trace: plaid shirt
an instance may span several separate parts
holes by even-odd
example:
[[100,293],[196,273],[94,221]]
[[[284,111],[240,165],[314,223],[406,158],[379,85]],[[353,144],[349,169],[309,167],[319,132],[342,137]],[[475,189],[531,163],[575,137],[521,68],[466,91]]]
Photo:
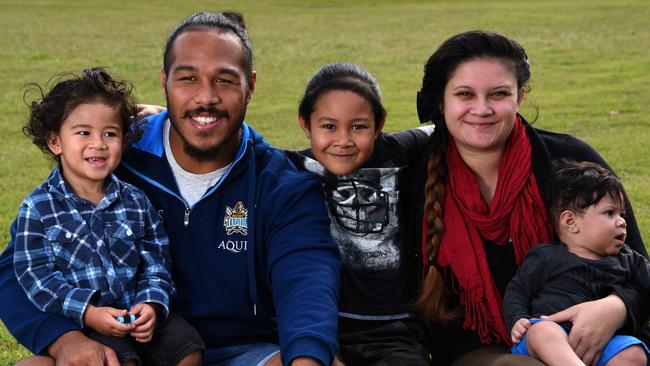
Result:
[[128,309],[136,303],[153,302],[163,305],[165,317],[168,313],[169,297],[175,293],[169,271],[168,238],[164,231],[160,218],[142,191],[117,179],[113,174],[107,179],[106,196],[95,206],[89,202],[76,196],[56,167],[47,180],[26,197],[19,209],[15,242],[14,265],[18,280],[32,302],[43,311],[60,313],[83,325],[83,315],[88,304]]

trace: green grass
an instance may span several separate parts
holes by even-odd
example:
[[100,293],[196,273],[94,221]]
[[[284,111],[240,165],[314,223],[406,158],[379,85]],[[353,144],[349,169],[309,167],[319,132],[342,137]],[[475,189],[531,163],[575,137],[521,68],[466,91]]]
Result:
[[[414,1],[395,4],[391,1],[278,1],[257,3],[250,1],[184,1],[177,4],[167,1],[1,1],[0,24],[0,86],[0,243],[1,250],[8,239],[8,228],[24,195],[45,178],[51,166],[42,155],[20,132],[27,112],[22,99],[23,86],[29,82],[45,83],[55,73],[99,65],[109,67],[115,76],[134,81],[140,101],[163,103],[159,82],[162,49],[167,35],[183,17],[195,11],[231,9],[244,12],[254,46],[257,86],[246,120],[277,146],[291,148],[307,146],[296,121],[296,107],[306,82],[316,69],[324,63],[343,60],[359,63],[367,67],[380,81],[389,115],[386,130],[397,130],[416,126],[415,93],[421,81],[423,64],[435,48],[449,36],[470,29],[484,28],[506,33],[521,42],[528,52],[533,69],[532,88],[522,112],[529,117],[539,113],[536,127],[574,134],[596,147],[621,176],[629,192],[646,242],[650,241],[650,192],[645,186],[650,174],[650,156],[646,142],[650,140],[650,27],[650,6],[645,0],[625,1]],[[0,365],[8,365],[27,355],[0,325]]]

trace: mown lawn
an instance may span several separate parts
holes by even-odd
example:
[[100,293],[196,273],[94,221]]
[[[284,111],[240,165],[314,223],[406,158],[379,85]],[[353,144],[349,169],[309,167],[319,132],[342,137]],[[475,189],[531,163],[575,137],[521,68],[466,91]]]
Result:
[[[532,88],[523,111],[530,120],[537,116],[536,127],[575,134],[596,147],[622,177],[632,201],[645,239],[650,241],[650,192],[643,182],[649,181],[650,99],[650,5],[644,0],[632,1],[413,1],[396,4],[392,1],[246,1],[146,1],[3,1],[0,16],[0,165],[0,250],[9,238],[8,228],[24,195],[46,177],[51,165],[21,133],[27,110],[23,101],[24,85],[29,82],[45,83],[56,73],[99,65],[109,67],[115,76],[134,81],[140,101],[164,103],[159,84],[162,49],[167,35],[183,17],[199,10],[239,10],[245,15],[254,46],[257,87],[247,115],[247,121],[277,146],[291,148],[305,147],[306,141],[297,127],[296,107],[305,83],[314,71],[324,63],[343,60],[363,64],[379,79],[389,115],[387,129],[392,131],[416,126],[415,93],[421,81],[423,64],[434,49],[449,36],[466,30],[480,28],[495,30],[513,36],[527,49],[533,69]],[[0,365],[12,364],[27,354],[0,325]]]

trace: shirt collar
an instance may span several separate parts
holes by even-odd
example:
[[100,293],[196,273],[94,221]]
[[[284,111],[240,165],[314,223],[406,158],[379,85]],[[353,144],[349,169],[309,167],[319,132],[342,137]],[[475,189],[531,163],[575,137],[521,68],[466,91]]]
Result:
[[[83,200],[75,194],[71,186],[67,183],[63,177],[62,172],[63,168],[59,164],[52,172],[48,178],[48,191],[53,194],[60,196],[64,199]],[[118,180],[112,172],[107,178],[106,185],[106,193],[97,206],[97,208],[103,208],[108,206],[119,198],[120,192],[120,185]]]

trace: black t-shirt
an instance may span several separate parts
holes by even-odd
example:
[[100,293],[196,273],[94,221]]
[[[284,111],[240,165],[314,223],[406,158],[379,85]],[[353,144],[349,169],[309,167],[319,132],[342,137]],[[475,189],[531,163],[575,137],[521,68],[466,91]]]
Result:
[[339,315],[344,318],[367,320],[385,320],[408,317],[413,284],[408,281],[407,272],[412,265],[412,251],[417,250],[419,243],[407,243],[401,224],[403,211],[415,206],[403,201],[402,187],[405,179],[409,179],[409,162],[417,158],[423,150],[433,127],[428,127],[391,134],[380,134],[376,140],[372,157],[358,170],[346,176],[337,176],[327,172],[323,166],[314,159],[311,151],[287,152],[292,161],[300,168],[313,172],[321,177],[331,220],[331,232],[340,249],[343,265],[341,273],[341,288],[339,304]]

